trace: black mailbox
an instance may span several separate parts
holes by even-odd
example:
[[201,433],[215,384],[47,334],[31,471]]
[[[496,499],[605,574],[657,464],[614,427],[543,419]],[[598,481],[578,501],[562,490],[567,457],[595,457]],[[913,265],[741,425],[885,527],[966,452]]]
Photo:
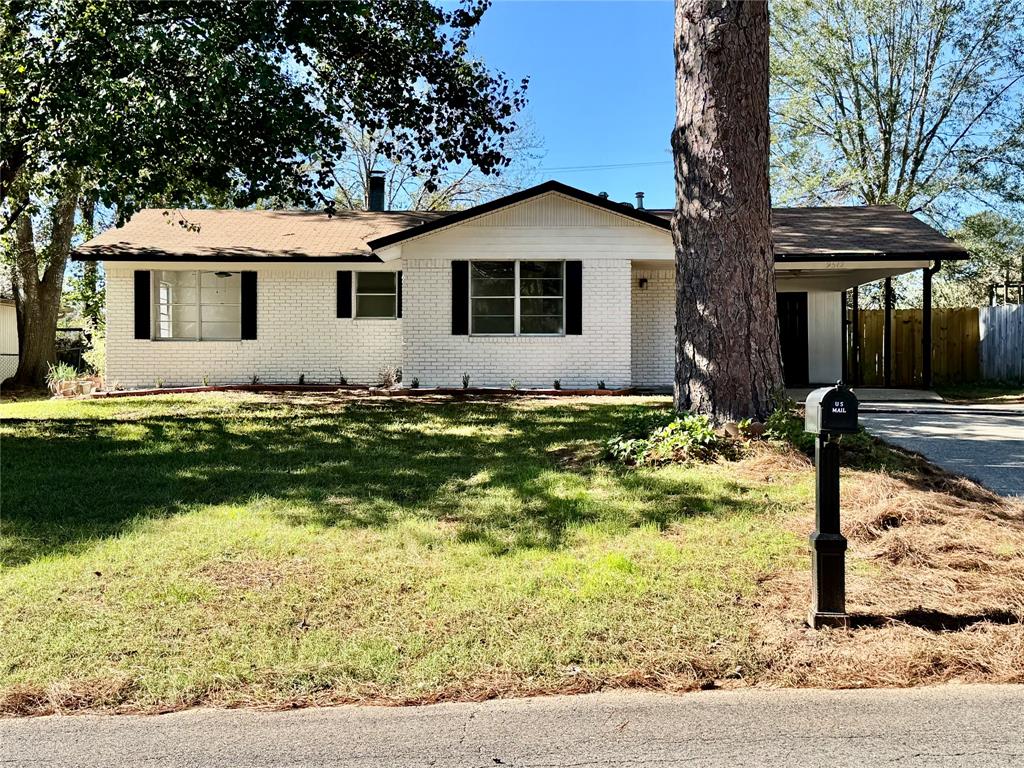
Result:
[[805,431],[817,434],[833,434],[856,433],[858,429],[858,400],[852,391],[840,383],[835,386],[819,388],[813,391],[807,396],[805,408]]

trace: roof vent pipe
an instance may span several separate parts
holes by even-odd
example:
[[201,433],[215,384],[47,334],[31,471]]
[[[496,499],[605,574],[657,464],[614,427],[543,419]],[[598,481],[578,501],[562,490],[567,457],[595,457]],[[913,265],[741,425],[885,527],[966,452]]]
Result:
[[367,195],[367,208],[371,211],[385,211],[385,175],[383,171],[371,171],[369,175]]
[[636,207],[639,211],[644,209],[644,204],[643,202],[645,193],[641,191],[635,193],[637,204],[636,202]]
[[598,197],[602,199],[606,200],[609,198],[609,194],[603,191],[598,193]]

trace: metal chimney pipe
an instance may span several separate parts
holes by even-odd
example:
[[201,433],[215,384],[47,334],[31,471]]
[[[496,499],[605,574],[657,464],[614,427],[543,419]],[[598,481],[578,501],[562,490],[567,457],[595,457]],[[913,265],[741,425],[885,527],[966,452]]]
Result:
[[643,201],[645,196],[644,192],[640,191],[635,193],[637,204],[636,202],[636,207],[639,211],[644,209],[644,205]]
[[385,175],[383,171],[371,171],[369,175],[368,183],[367,205],[369,211],[381,211],[385,210]]

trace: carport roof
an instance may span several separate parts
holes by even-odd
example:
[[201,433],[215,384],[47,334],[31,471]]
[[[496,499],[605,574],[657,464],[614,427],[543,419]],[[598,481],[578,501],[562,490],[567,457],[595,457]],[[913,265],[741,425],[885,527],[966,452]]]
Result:
[[[320,212],[265,210],[174,210],[146,209],[136,214],[125,226],[107,231],[72,251],[74,260],[219,261],[324,261],[344,262],[379,261],[374,251],[547,193],[554,192],[664,230],[669,228],[672,210],[638,209],[551,180],[543,184],[461,211],[346,211],[330,217]],[[773,233],[776,262],[960,259],[969,257],[966,249],[907,212],[893,206],[773,208]]]

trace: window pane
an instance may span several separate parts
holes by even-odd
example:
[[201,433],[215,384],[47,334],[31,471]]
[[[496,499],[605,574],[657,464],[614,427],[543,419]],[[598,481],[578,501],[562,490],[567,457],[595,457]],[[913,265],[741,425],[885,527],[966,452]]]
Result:
[[514,316],[479,316],[473,315],[472,332],[475,334],[514,334]]
[[553,316],[562,314],[562,299],[545,299],[525,298],[521,300],[521,315],[526,316],[549,315]]
[[363,318],[391,318],[395,316],[396,300],[394,295],[389,296],[367,295],[357,295],[356,310],[356,317]]
[[156,338],[161,339],[195,339],[197,335],[198,324],[193,321],[185,321],[175,317],[173,320],[168,320],[160,319],[157,324],[157,329]]
[[521,278],[561,278],[562,274],[563,262],[524,262],[520,262],[520,274]]
[[241,277],[240,273],[222,273],[223,277],[213,272],[204,272],[200,274],[201,288],[201,299],[204,304],[210,303],[223,304],[240,304],[240,295]]
[[205,340],[239,340],[241,336],[240,320],[221,322],[209,321],[204,317],[202,324],[202,338]]
[[514,286],[515,284],[513,279],[497,279],[473,278],[472,285],[472,296],[514,296]]
[[392,294],[396,293],[395,273],[391,272],[356,272],[357,284],[357,293],[383,293]]
[[204,304],[202,308],[202,319],[204,327],[208,321],[213,322],[229,322],[240,323],[240,306],[236,305],[208,305]]
[[474,298],[472,301],[472,312],[474,316],[514,316],[514,299],[510,298]]
[[473,277],[488,278],[514,278],[514,261],[484,262],[475,261],[471,263]]
[[560,316],[522,316],[520,320],[520,332],[523,334],[559,334],[563,332],[562,321],[562,317]]
[[522,279],[520,282],[520,292],[522,296],[551,296],[560,297],[562,294],[562,281],[559,279],[534,279]]

